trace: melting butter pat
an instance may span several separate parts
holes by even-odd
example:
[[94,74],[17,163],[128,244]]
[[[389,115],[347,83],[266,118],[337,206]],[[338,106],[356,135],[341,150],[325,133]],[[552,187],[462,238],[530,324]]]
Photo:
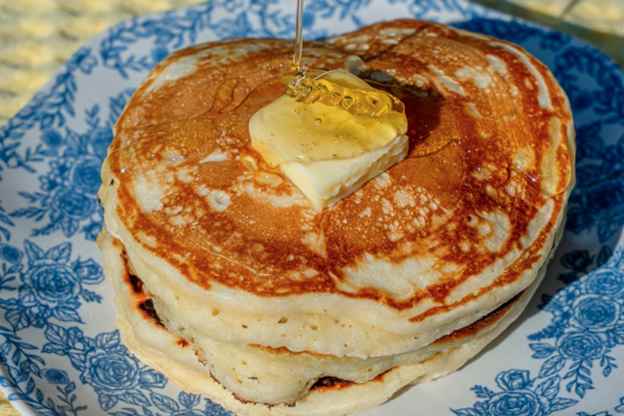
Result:
[[257,150],[269,165],[280,168],[282,172],[309,200],[316,209],[320,209],[354,192],[366,182],[406,157],[408,148],[407,121],[402,103],[390,94],[374,88],[347,71],[338,70],[329,72],[315,79],[304,80],[305,85],[289,89],[289,93],[280,97],[254,114],[250,120],[249,127],[252,147]]

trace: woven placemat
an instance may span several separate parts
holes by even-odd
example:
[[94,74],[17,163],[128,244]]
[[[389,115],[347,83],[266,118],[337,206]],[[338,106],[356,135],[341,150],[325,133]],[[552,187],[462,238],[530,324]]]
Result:
[[546,14],[552,16],[560,18],[563,22],[573,23],[586,28],[601,32],[624,36],[624,0],[583,0],[579,1],[571,0],[507,0],[522,7]]
[[117,22],[134,16],[148,14],[199,3],[200,0],[5,0],[0,0],[0,125],[8,118],[17,112],[71,55],[84,41],[96,35]]

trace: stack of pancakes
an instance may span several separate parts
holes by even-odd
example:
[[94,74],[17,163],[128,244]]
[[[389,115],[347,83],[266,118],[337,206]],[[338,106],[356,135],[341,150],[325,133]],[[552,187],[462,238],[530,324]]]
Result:
[[383,402],[404,386],[442,376],[460,367],[503,331],[521,313],[542,278],[561,231],[566,204],[573,181],[574,141],[571,112],[565,95],[547,68],[517,45],[427,22],[401,20],[377,24],[319,43],[306,44],[303,61],[310,67],[327,70],[342,67],[348,56],[357,55],[363,60],[363,76],[405,90],[410,148],[407,158],[332,206],[317,212],[291,183],[249,147],[249,117],[286,91],[281,78],[290,70],[292,43],[280,40],[246,39],[204,44],[176,52],[157,67],[133,97],[116,126],[116,134],[103,168],[100,197],[105,210],[106,227],[99,239],[107,275],[115,286],[119,325],[127,347],[189,391],[202,393],[242,415],[342,415]]

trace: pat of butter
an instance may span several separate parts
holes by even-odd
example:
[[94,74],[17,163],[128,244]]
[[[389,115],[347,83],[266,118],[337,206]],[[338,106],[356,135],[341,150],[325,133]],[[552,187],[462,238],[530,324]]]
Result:
[[385,146],[367,152],[353,158],[316,161],[308,163],[288,162],[280,166],[282,171],[290,180],[308,199],[314,208],[319,210],[345,197],[357,190],[365,183],[406,157],[408,148],[408,140],[406,135],[400,135]]
[[[408,140],[406,136],[407,122],[401,102],[386,93],[374,88],[355,76],[345,71],[332,71],[320,78],[320,87],[324,89],[325,97],[309,99],[284,95],[261,109],[252,116],[249,125],[252,147],[257,150],[268,164],[278,168],[309,200],[316,209],[320,209],[354,192],[366,182],[404,158],[407,154]],[[382,109],[378,111],[367,111],[371,108]]]

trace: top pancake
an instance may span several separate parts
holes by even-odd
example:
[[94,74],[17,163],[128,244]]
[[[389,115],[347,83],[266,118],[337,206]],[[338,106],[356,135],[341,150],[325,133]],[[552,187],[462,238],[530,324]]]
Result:
[[[292,43],[278,40],[250,39],[208,43],[176,52],[159,65],[135,94],[121,117],[103,170],[104,184],[101,193],[109,229],[152,271],[179,288],[191,281],[198,305],[233,307],[242,314],[295,318],[321,315],[363,325],[362,334],[374,327],[395,333],[400,341],[367,346],[341,342],[276,340],[242,333],[233,336],[249,342],[330,353],[363,356],[401,352],[431,341],[421,334],[442,335],[476,320],[529,286],[552,246],[554,233],[561,220],[572,183],[574,151],[571,115],[566,97],[546,67],[522,49],[510,43],[425,22],[403,20],[377,24],[330,40],[328,44],[308,43],[304,51],[306,65],[323,70],[341,67],[348,55],[358,54],[366,63],[369,76],[400,84],[409,124],[410,150],[406,159],[322,213],[311,209],[302,194],[277,171],[270,169],[249,146],[248,121],[252,114],[285,91],[281,78],[290,68]],[[332,319],[323,319],[322,331],[331,331]]]

